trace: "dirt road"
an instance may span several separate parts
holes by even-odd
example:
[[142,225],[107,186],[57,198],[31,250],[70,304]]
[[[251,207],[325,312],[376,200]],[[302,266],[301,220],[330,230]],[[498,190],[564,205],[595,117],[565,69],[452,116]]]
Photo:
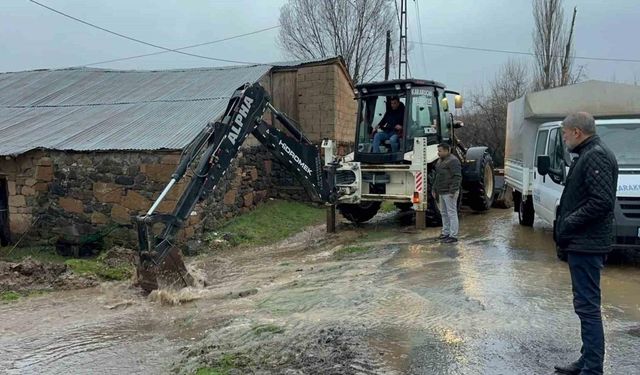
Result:
[[[461,223],[462,240],[455,246],[436,243],[437,228],[418,232],[403,224],[396,214],[389,214],[370,224],[357,228],[342,223],[336,235],[325,235],[323,226],[314,227],[277,245],[260,248],[226,249],[198,259],[190,266],[199,271],[209,284],[204,288],[144,297],[125,283],[108,283],[92,289],[59,292],[0,305],[0,369],[9,374],[118,374],[193,373],[197,368],[208,367],[211,373],[451,374],[511,374],[552,373],[552,365],[574,359],[579,349],[579,322],[572,309],[569,273],[566,264],[556,260],[549,229],[543,227],[521,228],[510,211],[495,210],[483,215],[465,214]],[[607,345],[606,372],[612,374],[640,373],[640,323],[640,271],[637,267],[607,266],[603,276],[603,304]]]

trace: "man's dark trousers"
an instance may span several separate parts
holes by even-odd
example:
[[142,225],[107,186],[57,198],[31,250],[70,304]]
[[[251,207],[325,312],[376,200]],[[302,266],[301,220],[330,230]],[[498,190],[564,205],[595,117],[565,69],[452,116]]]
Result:
[[601,301],[600,276],[606,255],[584,253],[568,252],[568,260],[572,283],[574,309],[581,322],[581,333],[583,345],[579,362],[583,369],[581,374],[603,374],[604,349],[604,335],[601,314]]

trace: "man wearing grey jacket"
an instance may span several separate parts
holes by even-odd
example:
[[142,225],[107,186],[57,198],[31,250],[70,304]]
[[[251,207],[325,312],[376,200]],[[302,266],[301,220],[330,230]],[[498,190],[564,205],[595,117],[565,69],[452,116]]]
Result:
[[432,186],[432,197],[437,200],[442,219],[442,232],[440,238],[443,243],[454,243],[458,241],[457,237],[459,228],[457,206],[462,177],[461,164],[458,158],[451,154],[451,148],[449,144],[443,143],[438,145],[438,155],[440,159],[436,162],[435,175]]

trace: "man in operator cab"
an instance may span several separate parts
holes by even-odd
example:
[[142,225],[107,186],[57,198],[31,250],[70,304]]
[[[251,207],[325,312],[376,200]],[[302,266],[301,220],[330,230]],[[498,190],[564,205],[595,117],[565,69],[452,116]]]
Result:
[[399,136],[402,132],[404,117],[404,104],[400,102],[399,97],[393,95],[390,99],[390,107],[374,130],[372,151],[375,153],[380,153],[380,145],[389,139],[390,146],[392,152],[397,152],[399,148]]

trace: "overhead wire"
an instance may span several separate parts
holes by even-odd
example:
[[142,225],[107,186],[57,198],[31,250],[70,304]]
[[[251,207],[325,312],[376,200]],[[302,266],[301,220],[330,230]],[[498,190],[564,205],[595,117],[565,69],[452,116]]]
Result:
[[[418,32],[419,40],[422,44],[423,40],[420,12],[419,6],[419,2],[418,0],[414,0],[414,2],[416,10],[416,16],[418,28]],[[420,44],[421,53],[423,69],[424,70],[423,74],[426,74],[427,70],[426,58],[425,57],[424,45]]]
[[399,28],[401,28],[400,12],[399,11],[397,3],[397,0],[394,0],[394,3],[396,12],[397,20]]
[[251,65],[266,65],[261,63],[243,61],[226,59],[216,58],[184,52],[177,49],[173,49],[151,43],[132,37],[113,31],[78,18],[53,8],[34,0],[28,0],[31,2],[48,10],[73,20],[116,36],[142,44],[167,51],[168,52],[173,52],[189,56],[215,61],[233,63]]
[[[507,50],[487,48],[481,48],[447,44],[436,43],[426,42],[417,42],[413,41],[409,43],[417,44],[421,44],[427,46],[431,46],[457,49],[478,51],[496,53],[500,53],[520,55],[533,56],[537,56],[537,54],[530,52]],[[585,56],[574,56],[575,59],[588,60],[600,61],[621,62],[625,62],[640,63],[640,59],[612,58],[595,57]],[[562,54],[556,57],[564,57]]]
[[173,49],[169,51],[164,50],[152,53],[137,55],[128,57],[105,60],[97,62],[86,64],[81,65],[86,66],[100,65],[108,63],[117,62],[140,58],[145,57],[158,55],[193,48],[208,45],[252,35],[271,30],[276,29],[282,27],[280,25],[265,28],[242,34],[232,36],[207,42],[195,44]]

